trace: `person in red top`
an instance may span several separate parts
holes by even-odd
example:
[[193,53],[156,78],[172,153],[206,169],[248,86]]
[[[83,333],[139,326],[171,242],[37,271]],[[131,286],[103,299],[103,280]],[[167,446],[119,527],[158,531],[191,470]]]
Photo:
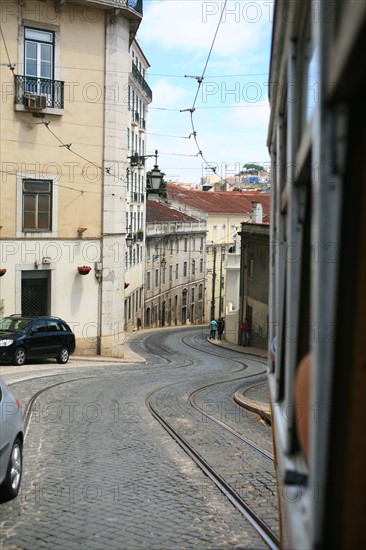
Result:
[[250,340],[250,336],[251,326],[249,321],[247,317],[246,317],[244,321],[241,323],[242,339],[242,345],[245,346],[249,346]]

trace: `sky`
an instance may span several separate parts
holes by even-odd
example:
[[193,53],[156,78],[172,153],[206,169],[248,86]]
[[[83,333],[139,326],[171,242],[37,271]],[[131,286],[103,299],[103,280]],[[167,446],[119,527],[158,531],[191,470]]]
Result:
[[144,0],[144,16],[136,37],[151,66],[148,72],[148,82],[153,94],[153,101],[149,108],[147,122],[147,154],[152,154],[157,149],[159,153],[158,163],[167,180],[198,184],[201,177],[217,174],[224,178],[239,172],[244,163],[270,164],[266,142],[269,116],[268,91],[268,81],[273,13],[273,2],[268,0],[244,1],[227,1],[220,24],[220,18],[225,2],[193,0]]

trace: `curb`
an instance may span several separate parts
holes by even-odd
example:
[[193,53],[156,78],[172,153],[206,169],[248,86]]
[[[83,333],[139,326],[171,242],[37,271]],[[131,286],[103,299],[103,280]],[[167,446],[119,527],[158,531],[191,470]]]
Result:
[[265,403],[246,397],[244,397],[243,393],[244,389],[240,389],[235,392],[234,397],[235,402],[239,405],[254,413],[258,414],[263,420],[269,424],[271,424],[272,415],[271,414],[271,408],[269,404]]

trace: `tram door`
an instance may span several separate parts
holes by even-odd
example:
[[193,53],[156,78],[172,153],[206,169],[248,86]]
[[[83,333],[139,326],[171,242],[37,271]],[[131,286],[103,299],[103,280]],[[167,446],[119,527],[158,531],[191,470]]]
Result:
[[21,311],[22,315],[30,315],[34,316],[43,315],[48,315],[50,311],[50,292],[49,271],[22,271],[21,290]]

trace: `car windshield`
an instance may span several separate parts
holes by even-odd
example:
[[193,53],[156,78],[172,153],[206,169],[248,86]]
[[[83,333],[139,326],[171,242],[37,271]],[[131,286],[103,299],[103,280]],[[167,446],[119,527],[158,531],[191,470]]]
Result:
[[22,330],[28,326],[32,321],[31,319],[27,318],[20,318],[6,317],[0,320],[0,331],[15,331]]

